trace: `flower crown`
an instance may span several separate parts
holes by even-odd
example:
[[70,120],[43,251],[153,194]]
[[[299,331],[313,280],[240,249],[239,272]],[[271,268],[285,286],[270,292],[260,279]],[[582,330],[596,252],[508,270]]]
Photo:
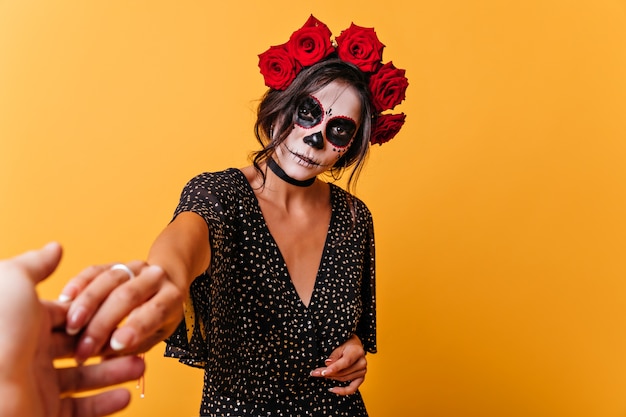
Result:
[[408,80],[405,76],[405,70],[396,68],[392,62],[382,64],[382,53],[385,46],[379,41],[373,28],[365,28],[352,24],[331,42],[332,33],[326,25],[311,15],[304,25],[292,34],[287,43],[271,47],[259,56],[259,67],[265,81],[265,85],[276,90],[285,90],[292,82],[301,70],[323,60],[334,53],[343,61],[353,64],[366,74],[369,84],[373,112],[371,144],[382,144],[393,138],[399,131],[404,123],[406,117],[405,113],[395,114],[382,114],[387,110],[391,110],[405,99],[405,93],[408,86]]

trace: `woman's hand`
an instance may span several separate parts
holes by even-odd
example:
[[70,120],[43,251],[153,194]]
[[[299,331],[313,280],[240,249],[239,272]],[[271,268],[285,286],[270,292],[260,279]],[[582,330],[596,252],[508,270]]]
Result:
[[[211,257],[208,226],[202,216],[192,212],[185,212],[179,214],[161,233],[152,245],[148,257],[149,264],[142,261],[133,261],[126,264],[135,277],[130,277],[124,269],[111,269],[113,264],[94,266],[86,269],[66,285],[60,297],[61,301],[73,300],[68,313],[66,330],[70,334],[81,334],[75,358],[80,362],[95,354],[134,354],[144,352],[173,333],[183,316],[183,303],[186,298],[192,279],[200,275],[208,268]],[[107,342],[111,348],[106,348]]]
[[349,385],[345,387],[334,387],[330,391],[339,395],[349,395],[355,393],[359,387],[364,381],[367,370],[367,361],[365,355],[365,351],[360,340],[356,335],[352,335],[348,340],[332,352],[329,358],[325,360],[326,367],[317,368],[311,372],[311,376],[331,379],[344,382],[350,381]]
[[81,362],[94,355],[137,354],[148,350],[173,332],[183,316],[183,303],[185,291],[175,285],[161,267],[140,261],[131,261],[127,265],[136,277],[130,277],[128,273],[122,269],[111,269],[112,264],[88,267],[66,285],[59,298],[63,301],[72,300],[67,316],[66,332],[72,336],[81,332],[75,355],[76,361]]

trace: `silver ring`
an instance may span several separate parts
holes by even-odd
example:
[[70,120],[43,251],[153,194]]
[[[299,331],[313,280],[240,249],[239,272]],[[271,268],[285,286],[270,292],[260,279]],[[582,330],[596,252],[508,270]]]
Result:
[[135,274],[133,272],[129,267],[124,264],[115,264],[109,269],[114,270],[121,270],[125,272],[129,275],[129,280],[131,280],[135,278]]

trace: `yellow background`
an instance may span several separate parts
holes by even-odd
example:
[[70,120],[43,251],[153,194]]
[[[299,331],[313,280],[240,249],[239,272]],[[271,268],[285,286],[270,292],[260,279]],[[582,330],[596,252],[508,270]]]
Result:
[[[199,172],[246,165],[248,153],[257,147],[252,134],[255,103],[265,90],[257,66],[257,54],[284,41],[313,13],[336,34],[350,25],[373,26],[386,47],[384,59],[406,69],[410,82],[406,103],[397,108],[408,114],[406,126],[393,142],[374,148],[357,192],[374,213],[378,251],[379,354],[369,357],[369,372],[362,390],[372,416],[475,417],[619,417],[626,415],[626,138],[626,3],[622,0],[441,0],[266,2],[0,0],[0,258],[58,239],[64,245],[66,255],[56,275],[40,289],[45,297],[56,297],[63,283],[87,264],[143,258],[153,238],[169,220],[185,181]],[[147,398],[140,400],[137,394],[123,416],[197,416],[203,372],[161,357],[162,345],[148,354]]]

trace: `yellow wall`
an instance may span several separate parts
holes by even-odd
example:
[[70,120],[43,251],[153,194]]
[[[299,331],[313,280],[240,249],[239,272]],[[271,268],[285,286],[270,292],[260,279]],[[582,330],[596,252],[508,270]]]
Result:
[[[475,417],[616,417],[626,415],[626,162],[626,3],[622,0],[443,0],[266,2],[0,0],[0,256],[7,256],[56,238],[65,246],[66,256],[56,276],[42,287],[43,295],[55,298],[65,280],[90,263],[143,258],[154,236],[168,221],[184,182],[198,172],[246,165],[248,152],[256,147],[252,134],[253,108],[264,90],[257,66],[257,54],[285,39],[313,13],[336,33],[354,23],[375,28],[386,46],[385,58],[406,69],[410,82],[406,103],[400,109],[408,114],[406,126],[393,142],[374,149],[357,191],[374,212],[378,246],[379,354],[370,357],[369,373],[363,391],[372,416]],[[148,354],[147,399],[135,398],[123,416],[196,415],[203,373],[161,357],[161,345]]]

